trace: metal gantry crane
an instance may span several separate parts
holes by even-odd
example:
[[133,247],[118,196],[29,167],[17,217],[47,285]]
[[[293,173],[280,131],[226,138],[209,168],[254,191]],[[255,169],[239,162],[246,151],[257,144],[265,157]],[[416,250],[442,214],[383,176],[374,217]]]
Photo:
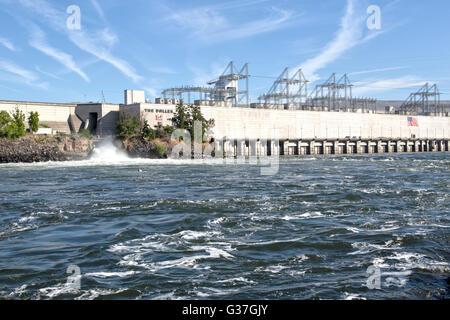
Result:
[[[249,82],[248,63],[245,64],[240,70],[236,69],[235,65],[232,60],[227,66],[223,73],[216,79],[212,80],[207,83],[209,85],[214,85],[214,88],[218,89],[216,94],[213,93],[212,100],[227,101],[231,100],[234,106],[238,106],[243,100],[248,107],[249,103],[249,91],[248,86]],[[244,90],[239,90],[239,83],[241,80],[245,80]]]
[[315,89],[311,94],[308,100],[307,107],[312,107],[310,108],[331,111],[345,111],[356,112],[359,110],[362,112],[370,111],[375,112],[376,104],[376,99],[368,98],[354,98],[352,90],[353,86],[347,74],[344,74],[341,78],[337,78],[336,73],[333,73],[324,83],[316,85]]
[[289,69],[285,68],[278,78],[274,82],[269,91],[259,97],[260,104],[264,104],[264,108],[275,108],[296,109],[300,109],[303,103],[305,103],[308,96],[308,91],[307,86],[309,81],[305,77],[301,69],[298,69],[293,76],[289,77]]
[[[223,73],[216,79],[212,80],[207,83],[210,86],[185,86],[170,88],[163,90],[162,93],[165,99],[169,94],[173,99],[177,98],[181,100],[187,93],[188,99],[187,98],[188,103],[191,103],[191,95],[196,95],[200,101],[204,100],[211,101],[218,101],[231,102],[233,106],[238,106],[244,103],[248,106],[249,104],[249,82],[248,64],[247,62],[239,71],[232,60],[227,66]],[[240,83],[244,80],[244,89],[240,91]]]
[[407,99],[400,107],[400,112],[405,114],[426,115],[444,113],[444,109],[440,101],[440,93],[438,88],[436,84],[431,85],[427,82],[419,91],[411,93]]

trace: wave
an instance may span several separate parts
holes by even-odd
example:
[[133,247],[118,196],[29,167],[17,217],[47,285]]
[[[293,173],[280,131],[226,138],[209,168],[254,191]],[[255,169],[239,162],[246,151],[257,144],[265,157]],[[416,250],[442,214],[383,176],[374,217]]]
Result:
[[96,272],[84,274],[83,276],[100,278],[104,278],[117,277],[121,278],[136,274],[141,273],[137,271],[128,271],[126,272]]

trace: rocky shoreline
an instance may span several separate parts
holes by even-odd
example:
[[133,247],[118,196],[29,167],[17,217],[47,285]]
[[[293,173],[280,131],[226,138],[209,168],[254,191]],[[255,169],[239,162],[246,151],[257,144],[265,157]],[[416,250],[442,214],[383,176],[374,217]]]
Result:
[[165,159],[170,158],[171,152],[174,144],[167,139],[158,139],[150,141],[138,136],[133,137],[124,139],[121,142],[120,148],[126,152],[129,157],[136,158],[159,159]]
[[93,141],[81,136],[58,136],[28,135],[15,140],[9,140],[5,138],[0,138],[0,163],[31,163],[36,162],[59,161],[81,160],[88,159],[93,149]]
[[[0,138],[0,163],[29,163],[55,161],[69,161],[86,160],[90,159],[95,147],[93,140],[79,135],[63,136],[28,135],[15,140],[11,140],[4,138]],[[171,158],[173,148],[177,145],[184,142],[177,142],[167,139],[162,139],[148,140],[138,136],[128,138],[124,139],[110,140],[117,149],[122,150],[129,158],[164,159]],[[97,146],[100,146],[102,142]]]

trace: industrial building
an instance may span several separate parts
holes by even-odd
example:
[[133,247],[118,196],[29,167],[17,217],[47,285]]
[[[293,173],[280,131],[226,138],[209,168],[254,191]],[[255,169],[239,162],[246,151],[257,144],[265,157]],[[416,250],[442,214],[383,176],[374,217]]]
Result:
[[[171,119],[178,104],[198,104],[205,118],[215,120],[215,125],[210,134],[211,139],[224,142],[216,148],[228,149],[228,153],[237,155],[239,150],[249,155],[253,144],[260,146],[253,149],[259,154],[293,154],[378,152],[394,150],[436,150],[447,151],[450,138],[450,126],[449,105],[441,100],[437,85],[426,84],[418,91],[413,93],[404,101],[380,101],[366,97],[354,97],[352,91],[353,86],[346,74],[340,77],[333,73],[324,83],[317,84],[313,90],[308,90],[308,81],[300,69],[290,75],[288,67],[281,74],[266,93],[261,95],[256,103],[249,102],[249,74],[248,63],[239,68],[231,61],[219,77],[208,82],[206,86],[186,86],[169,88],[162,91],[163,97],[150,101],[142,90],[124,90],[124,104],[94,103],[71,103],[65,104],[12,101],[0,101],[0,110],[10,111],[17,106],[26,114],[31,111],[39,112],[41,122],[51,127],[54,132],[68,133],[86,129],[95,135],[102,137],[114,135],[121,114],[138,117],[142,121],[146,120],[151,126],[172,124]],[[429,140],[436,144],[431,148]]]

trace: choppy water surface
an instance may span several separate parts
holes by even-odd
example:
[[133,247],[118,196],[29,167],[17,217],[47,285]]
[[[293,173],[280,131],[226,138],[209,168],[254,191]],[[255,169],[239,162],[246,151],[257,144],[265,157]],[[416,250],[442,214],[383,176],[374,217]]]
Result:
[[[109,162],[99,161],[9,165],[0,165],[0,298],[5,299],[136,299],[440,299],[450,295],[446,280],[450,274],[450,194],[449,190],[450,160],[447,154],[412,154],[404,155],[281,158],[279,173],[274,176],[261,176],[259,167],[239,164],[222,165],[220,161],[204,163],[187,161],[125,160],[115,162],[113,154]],[[70,265],[78,266],[82,274],[79,292],[66,284]],[[367,268],[373,265],[381,271],[381,289],[369,289]]]

